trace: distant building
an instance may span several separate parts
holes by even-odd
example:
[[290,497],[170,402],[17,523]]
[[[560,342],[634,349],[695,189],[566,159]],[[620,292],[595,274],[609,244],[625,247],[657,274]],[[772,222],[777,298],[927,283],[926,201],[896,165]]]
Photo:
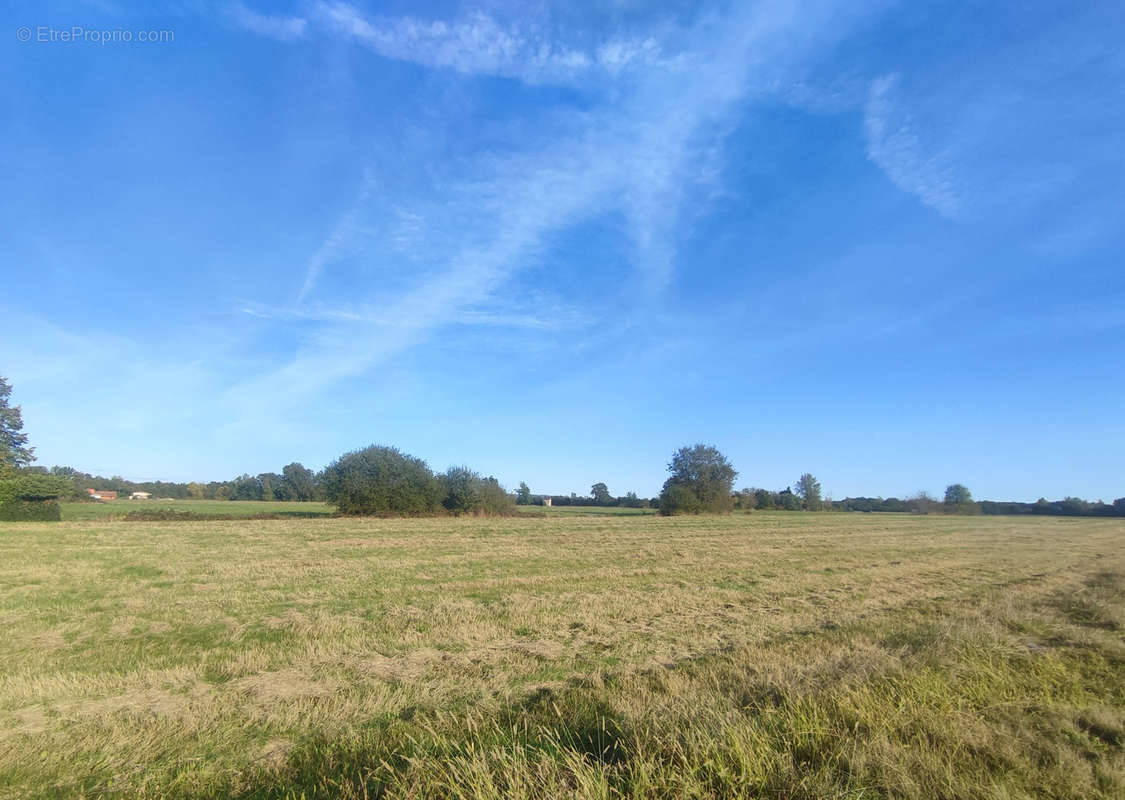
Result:
[[118,495],[117,491],[105,490],[96,490],[91,488],[86,490],[91,499],[104,502],[109,501],[113,501],[117,499]]
[[543,498],[543,505],[548,507],[552,506],[552,498],[548,496]]
[[141,491],[136,491],[138,492],[133,492],[130,496],[130,500],[148,500],[152,497],[150,493]]

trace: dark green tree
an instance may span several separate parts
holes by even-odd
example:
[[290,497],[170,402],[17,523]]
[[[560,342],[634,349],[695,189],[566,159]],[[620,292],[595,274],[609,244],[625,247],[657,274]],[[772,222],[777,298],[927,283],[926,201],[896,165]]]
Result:
[[627,508],[641,508],[645,506],[646,502],[637,496],[635,492],[629,491],[624,497],[618,498],[617,503],[619,506]]
[[[231,488],[230,499],[241,501],[259,501],[263,499],[262,492],[262,486],[259,479],[248,474],[243,474],[230,482]],[[110,485],[116,488],[114,481],[110,480]]]
[[948,486],[945,492],[944,501],[947,505],[959,505],[972,502],[972,495],[968,488],[961,484],[953,484]]
[[662,490],[659,501],[659,510],[661,515],[668,516],[679,514],[699,514],[705,510],[699,497],[688,485],[666,482]]
[[751,488],[743,488],[736,493],[733,497],[734,506],[737,510],[750,511],[756,508],[755,490]]
[[440,477],[444,484],[445,494],[442,504],[446,509],[455,513],[462,513],[471,511],[479,505],[479,496],[478,491],[480,480],[480,476],[468,468],[462,466],[450,468]]
[[347,453],[327,466],[322,474],[327,501],[337,506],[342,513],[354,515],[401,514],[405,515],[430,514],[440,509],[445,493],[442,483],[436,478],[423,460],[408,455],[392,447],[373,445],[364,449]]
[[952,484],[947,487],[944,498],[944,510],[948,512],[968,514],[977,513],[980,509],[973,499],[970,490],[962,484]]
[[723,454],[713,445],[698,444],[681,448],[674,453],[668,468],[671,475],[665,483],[661,494],[660,510],[663,515],[709,512],[713,513],[730,512],[732,505],[732,486],[737,473]]
[[281,497],[278,491],[284,486],[284,477],[275,473],[263,473],[257,476],[257,479],[261,488],[261,500],[272,501],[278,499],[284,499],[284,490]]
[[439,478],[444,485],[445,495],[441,505],[447,510],[456,514],[475,514],[494,515],[511,513],[514,509],[514,499],[500,485],[494,477],[484,477],[465,466],[451,468]]
[[275,492],[283,499],[305,502],[314,500],[316,496],[316,478],[313,472],[298,462],[294,462],[282,468],[282,479],[279,486],[275,488]]
[[516,500],[517,505],[530,505],[532,501],[530,488],[525,482],[521,481],[518,490]]
[[788,487],[777,493],[776,498],[778,507],[782,510],[789,511],[798,511],[804,509],[804,504],[800,497],[796,494]]
[[805,473],[799,479],[797,483],[796,493],[802,500],[804,509],[812,511],[820,510],[822,506],[821,485],[811,473]]
[[1056,503],[1060,514],[1070,516],[1080,516],[1086,513],[1089,507],[1089,503],[1081,498],[1069,496],[1064,498]]
[[9,405],[12,388],[6,379],[0,375],[0,474],[25,466],[34,460],[34,448],[27,447],[28,435],[22,432],[23,426],[21,407]]
[[609,491],[605,483],[600,482],[593,485],[590,492],[594,505],[601,506],[607,506],[613,504],[613,497]]

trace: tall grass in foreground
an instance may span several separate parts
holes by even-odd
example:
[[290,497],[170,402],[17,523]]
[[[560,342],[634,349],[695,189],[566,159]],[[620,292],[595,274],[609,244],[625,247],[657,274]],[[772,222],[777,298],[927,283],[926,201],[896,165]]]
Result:
[[665,669],[621,675],[605,671],[588,684],[535,692],[518,703],[484,711],[419,708],[340,738],[313,738],[291,753],[283,765],[253,770],[219,786],[178,786],[172,794],[257,797],[546,798],[680,797],[873,798],[1003,798],[1026,797],[1119,798],[1125,794],[1125,652],[1119,633],[1123,615],[1121,575],[1101,572],[1085,586],[1047,598],[1007,603],[1002,589],[984,596],[980,612],[939,605],[910,619],[803,632]]
[[23,544],[22,584],[0,566],[0,621],[8,622],[14,654],[0,663],[0,795],[116,797],[696,798],[1117,798],[1125,795],[1125,527],[1115,522],[983,520],[762,515],[718,520],[588,519],[325,521],[87,526],[22,541],[0,535],[0,559]]

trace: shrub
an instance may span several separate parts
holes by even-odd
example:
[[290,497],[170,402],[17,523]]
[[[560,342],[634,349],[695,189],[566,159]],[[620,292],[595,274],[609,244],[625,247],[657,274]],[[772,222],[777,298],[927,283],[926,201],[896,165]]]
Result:
[[440,508],[444,493],[442,484],[433,474],[423,460],[405,454],[395,448],[373,445],[367,448],[345,454],[325,468],[323,478],[328,502],[336,505],[341,513],[351,515],[414,515],[434,513]]
[[974,502],[970,490],[962,484],[953,484],[947,487],[944,499],[944,510],[949,513],[972,514],[980,513],[979,506]]
[[54,500],[35,500],[9,499],[0,501],[0,521],[61,521],[61,509],[59,503]]
[[684,513],[697,514],[703,510],[699,497],[686,486],[677,484],[667,484],[661,494],[659,508],[661,514],[667,516]]
[[803,509],[804,505],[800,497],[787,488],[777,493],[777,505],[781,510],[790,511],[799,511]]
[[40,473],[28,472],[18,472],[12,477],[0,480],[0,502],[16,499],[31,501],[55,500],[59,497],[70,493],[73,489],[71,482],[64,479]]
[[508,494],[494,477],[484,477],[465,466],[450,468],[441,478],[446,493],[441,505],[454,514],[473,514],[504,515],[514,513],[516,504],[514,498]]
[[17,472],[10,477],[0,480],[0,521],[61,521],[61,511],[56,498],[72,490],[70,482],[63,479],[40,473],[30,472]]
[[722,453],[714,446],[698,444],[693,446],[680,448],[674,455],[668,466],[671,477],[665,482],[660,500],[660,510],[662,514],[710,512],[714,513],[729,512],[732,506],[731,494],[736,472]]

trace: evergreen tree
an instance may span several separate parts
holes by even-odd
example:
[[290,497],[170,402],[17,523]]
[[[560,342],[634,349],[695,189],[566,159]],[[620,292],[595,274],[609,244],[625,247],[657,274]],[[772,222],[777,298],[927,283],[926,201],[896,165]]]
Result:
[[13,470],[25,466],[34,460],[34,448],[27,447],[28,435],[21,432],[23,427],[21,407],[9,405],[12,388],[5,378],[0,375],[0,472]]

